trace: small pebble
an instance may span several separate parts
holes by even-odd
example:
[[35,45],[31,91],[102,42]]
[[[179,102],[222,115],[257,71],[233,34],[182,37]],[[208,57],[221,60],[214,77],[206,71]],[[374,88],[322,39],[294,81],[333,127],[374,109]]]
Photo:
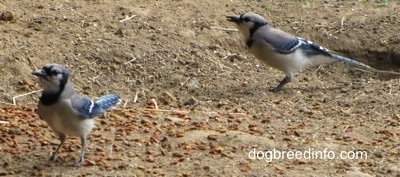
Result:
[[197,101],[194,97],[192,97],[190,98],[184,102],[184,105],[194,105],[198,102]]

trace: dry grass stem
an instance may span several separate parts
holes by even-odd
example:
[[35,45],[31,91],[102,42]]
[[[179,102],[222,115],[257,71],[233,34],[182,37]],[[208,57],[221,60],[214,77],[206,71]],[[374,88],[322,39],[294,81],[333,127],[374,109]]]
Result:
[[14,107],[16,104],[16,99],[20,97],[25,96],[39,92],[40,92],[44,89],[42,89],[34,91],[19,95],[15,96],[12,98],[13,102]]
[[155,109],[159,109],[158,106],[158,105],[155,99],[151,99],[151,101],[153,104],[155,108]]
[[233,29],[218,27],[211,27],[211,29],[215,29],[229,32],[238,32],[238,30],[237,29]]
[[135,15],[131,15],[133,16],[127,17],[126,18],[119,21],[119,22],[124,23],[122,22],[128,21],[134,18],[135,17],[137,16]]
[[9,122],[7,121],[1,121],[0,119],[0,124],[9,124]]

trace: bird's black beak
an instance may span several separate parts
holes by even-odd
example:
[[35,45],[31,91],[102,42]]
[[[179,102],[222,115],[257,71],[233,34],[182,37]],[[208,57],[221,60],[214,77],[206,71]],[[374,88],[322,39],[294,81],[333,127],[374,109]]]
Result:
[[44,70],[41,69],[39,70],[33,71],[32,74],[39,77],[43,77],[47,75],[42,71]]
[[241,21],[240,16],[226,16],[227,20],[231,22],[238,23]]

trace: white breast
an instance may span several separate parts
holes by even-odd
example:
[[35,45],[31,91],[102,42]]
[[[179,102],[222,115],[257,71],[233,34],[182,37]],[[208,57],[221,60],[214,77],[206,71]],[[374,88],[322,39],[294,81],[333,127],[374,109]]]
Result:
[[86,136],[90,133],[94,126],[94,119],[83,119],[77,116],[72,109],[70,101],[60,101],[55,105],[45,106],[39,103],[38,108],[38,113],[47,123],[54,131],[62,133],[71,136]]

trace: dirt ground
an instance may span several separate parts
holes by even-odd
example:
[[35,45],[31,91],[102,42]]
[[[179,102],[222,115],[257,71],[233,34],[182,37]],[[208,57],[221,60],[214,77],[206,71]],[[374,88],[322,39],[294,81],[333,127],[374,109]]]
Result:
[[[11,12],[13,19],[1,18],[0,23],[0,89],[1,101],[0,122],[0,176],[250,176],[343,176],[356,177],[379,176],[400,176],[400,76],[364,72],[340,63],[313,67],[298,74],[295,80],[278,93],[268,92],[285,76],[281,72],[264,66],[247,50],[239,33],[220,30],[212,27],[235,28],[224,16],[250,11],[263,15],[272,26],[318,43],[342,55],[353,58],[379,69],[400,72],[400,5],[399,1],[359,0],[348,1],[328,0],[282,0],[238,1],[208,0],[198,1],[184,0],[166,1],[129,0],[111,1],[102,0],[70,1],[21,1],[1,0],[0,12]],[[15,98],[16,105],[12,105],[13,97],[41,89],[30,72],[46,64],[55,62],[67,66],[73,74],[72,80],[78,92],[94,98],[109,93],[119,93],[124,101],[120,107],[98,119],[89,141],[85,165],[79,169],[72,166],[78,156],[81,142],[75,137],[70,137],[60,151],[60,160],[55,163],[47,163],[48,158],[59,142],[47,124],[38,118],[35,109],[40,94],[36,93]],[[249,157],[250,151],[267,152],[272,150],[285,151],[327,150],[337,155],[341,152],[367,152],[367,159],[358,154],[357,158],[339,159],[275,159],[267,163],[265,159],[254,160]]]

